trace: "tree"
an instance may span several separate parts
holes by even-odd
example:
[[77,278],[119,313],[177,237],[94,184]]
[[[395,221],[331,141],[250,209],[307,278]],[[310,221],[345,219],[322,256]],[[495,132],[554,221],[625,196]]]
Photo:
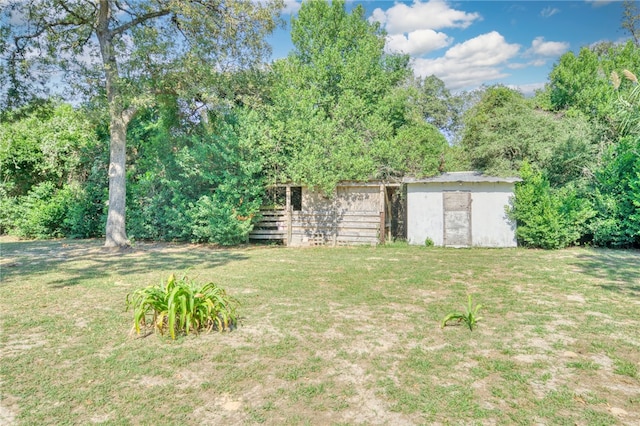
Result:
[[[628,70],[623,70],[623,79],[614,72],[611,76],[616,93],[615,112],[611,119],[615,124],[619,138],[605,150],[599,167],[594,171],[594,182],[591,194],[597,213],[591,225],[594,243],[600,245],[608,245],[616,247],[630,247],[640,245],[640,87],[636,75]],[[624,80],[633,85],[630,91],[620,91]]]
[[542,172],[525,161],[522,165],[520,172],[523,181],[516,184],[515,196],[512,205],[507,212],[508,216],[517,222],[516,236],[520,244],[530,247],[537,247],[547,249],[558,249],[576,243],[583,234],[586,227],[585,223],[595,214],[587,201],[580,198],[576,192],[570,187],[554,190],[550,187],[549,182]]
[[534,102],[516,91],[502,86],[488,87],[481,96],[480,101],[466,112],[464,119],[465,124],[461,144],[468,156],[472,167],[491,174],[504,175],[517,175],[524,160],[544,170],[551,170],[552,185],[556,186],[579,176],[591,159],[593,153],[591,127],[580,113],[558,115],[536,108]]
[[632,37],[636,46],[640,47],[640,13],[638,9],[637,2],[632,0],[625,0],[623,3],[623,11],[622,28],[628,31]]
[[454,95],[447,89],[443,81],[433,75],[424,78],[416,77],[410,80],[408,87],[410,99],[420,111],[426,121],[442,131],[447,133],[452,136],[456,134],[460,129],[462,114],[463,102],[463,97]]
[[640,137],[640,87],[637,76],[632,72],[627,69],[622,71],[624,79],[631,83],[631,91],[621,91],[622,78],[615,71],[611,73],[612,82],[617,95],[615,103],[616,108],[613,117],[612,117],[621,138],[628,136],[638,138]]
[[165,0],[129,1],[103,0],[95,1],[30,0],[9,2],[5,7],[5,13],[12,15],[14,21],[22,19],[23,23],[2,29],[9,46],[5,68],[14,89],[19,85],[15,71],[19,66],[37,73],[35,57],[45,58],[37,65],[51,67],[62,72],[80,92],[95,92],[98,87],[108,102],[110,125],[109,199],[105,247],[122,247],[128,245],[125,223],[126,187],[126,137],[128,125],[141,106],[150,104],[155,96],[171,93],[201,106],[216,100],[215,75],[221,71],[245,68],[260,61],[268,51],[263,37],[273,30],[277,22],[276,15],[280,5],[277,1],[254,2],[249,0],[195,0],[187,1]]
[[262,159],[254,141],[252,131],[254,113],[248,109],[242,108],[210,110],[206,114],[206,119],[195,123],[180,114],[177,103],[167,101],[162,105],[144,109],[133,119],[129,130],[131,167],[128,173],[128,231],[134,238],[171,241],[209,242],[226,245],[245,242],[252,227],[252,218],[259,210],[265,185],[262,176]]
[[591,224],[592,236],[594,243],[602,246],[625,247],[638,247],[640,243],[640,137],[624,137],[617,144],[610,146],[603,156],[602,166],[595,171],[595,180],[591,196],[597,214]]
[[[0,233],[11,233],[26,237],[44,238],[75,234],[80,226],[86,229],[89,219],[87,213],[92,210],[101,211],[104,204],[101,196],[94,207],[79,198],[91,188],[92,169],[103,161],[103,146],[97,136],[94,125],[81,110],[75,109],[70,105],[51,101],[43,103],[37,102],[5,114],[0,124]],[[100,193],[106,181],[103,177],[94,188]]]
[[[421,148],[422,143],[437,146],[436,160],[445,148],[446,142],[441,134],[411,107],[404,84],[410,73],[408,56],[384,53],[385,35],[379,24],[367,22],[363,6],[357,6],[347,13],[344,0],[304,2],[297,18],[292,19],[292,38],[294,49],[287,58],[273,63],[274,83],[271,93],[271,105],[266,112],[269,124],[262,147],[271,165],[270,176],[273,181],[292,181],[321,189],[330,194],[339,180],[395,179],[410,171],[420,174],[437,172],[429,158],[419,162],[413,160],[419,156],[415,151],[430,152]],[[412,128],[422,136],[409,143],[404,143],[407,133],[400,134],[401,129]]]
[[[553,110],[558,111],[570,109],[579,111],[588,117],[599,129],[603,136],[610,140],[616,138],[609,118],[615,113],[616,94],[611,90],[610,74],[615,71],[621,73],[623,69],[640,69],[640,47],[630,41],[625,44],[619,45],[604,43],[589,47],[583,47],[577,56],[572,52],[564,53],[549,75],[549,84],[547,88],[550,92],[550,99]],[[631,85],[624,81],[621,91],[630,90]]]
[[95,147],[98,143],[94,128],[87,118],[80,111],[74,110],[72,105],[51,102],[33,107],[28,106],[7,115],[0,125],[0,191],[8,196],[18,196],[25,195],[37,184],[48,181],[59,188],[64,184],[73,180],[80,174],[88,161],[88,156],[94,154]]

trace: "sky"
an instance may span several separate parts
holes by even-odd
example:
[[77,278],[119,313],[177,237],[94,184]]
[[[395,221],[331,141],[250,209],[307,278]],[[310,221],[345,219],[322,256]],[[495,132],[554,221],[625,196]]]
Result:
[[[543,87],[553,66],[561,55],[569,51],[579,52],[580,48],[605,41],[622,42],[630,37],[621,27],[623,6],[622,1],[602,0],[558,1],[458,1],[436,0],[384,1],[348,1],[347,8],[360,4],[364,7],[368,20],[380,22],[387,33],[386,49],[390,52],[402,52],[411,55],[413,71],[418,76],[437,75],[451,91],[473,90],[483,85],[501,84],[516,88],[527,95]],[[270,39],[273,50],[272,60],[284,57],[293,49],[287,24],[286,28],[276,32]],[[283,16],[288,21],[300,8],[300,0],[286,0]]]

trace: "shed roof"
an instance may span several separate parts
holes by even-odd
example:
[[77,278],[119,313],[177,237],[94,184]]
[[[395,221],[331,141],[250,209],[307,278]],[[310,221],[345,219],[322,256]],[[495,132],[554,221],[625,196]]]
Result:
[[418,179],[414,178],[405,178],[402,182],[407,184],[418,183],[452,183],[463,182],[478,183],[482,182],[499,183],[513,183],[522,181],[522,179],[517,177],[504,177],[488,176],[476,171],[465,171],[461,172],[450,172],[427,178],[422,178]]
[[[348,181],[339,181],[336,186],[339,187],[364,187],[373,186],[378,187],[381,185],[388,187],[397,187],[401,186],[401,182],[391,182],[379,180],[361,181]],[[292,182],[283,182],[271,186],[274,187],[299,186],[306,186],[302,184],[297,184]]]

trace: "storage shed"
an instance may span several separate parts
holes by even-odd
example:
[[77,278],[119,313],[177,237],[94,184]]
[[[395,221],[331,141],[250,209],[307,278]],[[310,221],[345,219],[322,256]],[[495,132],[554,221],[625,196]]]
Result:
[[332,195],[326,196],[307,187],[292,184],[280,185],[271,188],[269,198],[261,210],[259,219],[249,237],[252,241],[273,241],[290,246],[345,245],[359,244],[374,245],[380,243],[393,236],[398,226],[398,221],[392,218],[394,201],[397,205],[400,201],[400,183],[392,184],[381,182],[340,182]]
[[516,247],[515,224],[506,216],[506,208],[510,203],[510,199],[514,197],[515,183],[522,180],[516,177],[504,178],[486,176],[478,172],[455,172],[424,179],[405,179],[407,194],[407,238],[410,244],[424,244],[428,238],[437,246],[458,247]]

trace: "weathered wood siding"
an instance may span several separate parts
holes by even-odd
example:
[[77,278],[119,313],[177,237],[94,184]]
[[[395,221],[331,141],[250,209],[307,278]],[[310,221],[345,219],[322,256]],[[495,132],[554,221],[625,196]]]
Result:
[[381,223],[384,218],[384,193],[377,184],[367,186],[339,186],[333,198],[325,197],[318,193],[310,191],[306,188],[302,188],[302,209],[298,211],[290,210],[282,210],[262,211],[262,220],[258,222],[250,235],[251,240],[276,240],[292,246],[341,245],[352,245],[359,244],[376,245],[380,240]]
[[379,238],[380,218],[378,213],[353,211],[336,214],[336,211],[319,211],[311,213],[299,212],[294,212],[292,216],[290,246],[340,245],[365,244],[376,245]]
[[255,224],[254,228],[248,237],[253,240],[281,241],[285,241],[287,237],[287,218],[286,210],[261,210],[260,213],[261,219]]

